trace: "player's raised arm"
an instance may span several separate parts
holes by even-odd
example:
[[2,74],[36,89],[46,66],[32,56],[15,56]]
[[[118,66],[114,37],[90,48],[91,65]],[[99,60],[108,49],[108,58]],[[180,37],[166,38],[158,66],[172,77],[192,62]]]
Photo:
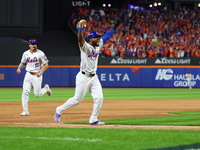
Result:
[[106,32],[102,38],[104,44],[111,36],[112,36],[121,22],[122,21],[118,18],[117,18],[113,27],[114,28],[112,28],[108,31]]
[[85,19],[83,19],[79,21],[78,35],[78,43],[80,47],[82,47],[85,41],[83,34],[83,29],[86,24],[87,23]]

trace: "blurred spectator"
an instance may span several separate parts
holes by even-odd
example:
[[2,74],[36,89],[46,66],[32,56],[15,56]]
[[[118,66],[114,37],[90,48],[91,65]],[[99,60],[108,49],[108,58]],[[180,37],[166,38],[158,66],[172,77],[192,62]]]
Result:
[[156,57],[155,51],[151,48],[147,51],[147,57]]

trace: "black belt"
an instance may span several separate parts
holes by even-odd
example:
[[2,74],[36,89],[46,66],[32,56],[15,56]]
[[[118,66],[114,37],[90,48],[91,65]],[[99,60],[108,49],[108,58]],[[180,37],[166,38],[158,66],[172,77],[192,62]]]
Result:
[[35,72],[29,72],[30,74],[34,75],[38,74]]
[[82,71],[82,74],[86,75],[90,77],[92,77],[96,75],[94,74],[86,74],[86,73]]

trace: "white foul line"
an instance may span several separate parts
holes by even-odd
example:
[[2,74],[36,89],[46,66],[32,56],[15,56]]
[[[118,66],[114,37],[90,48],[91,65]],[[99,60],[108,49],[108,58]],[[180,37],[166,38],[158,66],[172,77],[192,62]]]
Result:
[[75,138],[66,137],[64,138],[55,138],[41,137],[32,137],[28,136],[22,137],[8,136],[0,136],[0,138],[11,139],[33,139],[48,140],[64,140],[79,141],[83,141],[94,142],[101,141],[101,139],[89,139]]

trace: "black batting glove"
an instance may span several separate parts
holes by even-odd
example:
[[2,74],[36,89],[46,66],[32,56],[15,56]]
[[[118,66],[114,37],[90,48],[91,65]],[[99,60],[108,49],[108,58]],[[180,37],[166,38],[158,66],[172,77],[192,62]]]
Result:
[[115,24],[113,28],[115,31],[121,22],[121,19],[119,18],[118,17],[115,21]]

